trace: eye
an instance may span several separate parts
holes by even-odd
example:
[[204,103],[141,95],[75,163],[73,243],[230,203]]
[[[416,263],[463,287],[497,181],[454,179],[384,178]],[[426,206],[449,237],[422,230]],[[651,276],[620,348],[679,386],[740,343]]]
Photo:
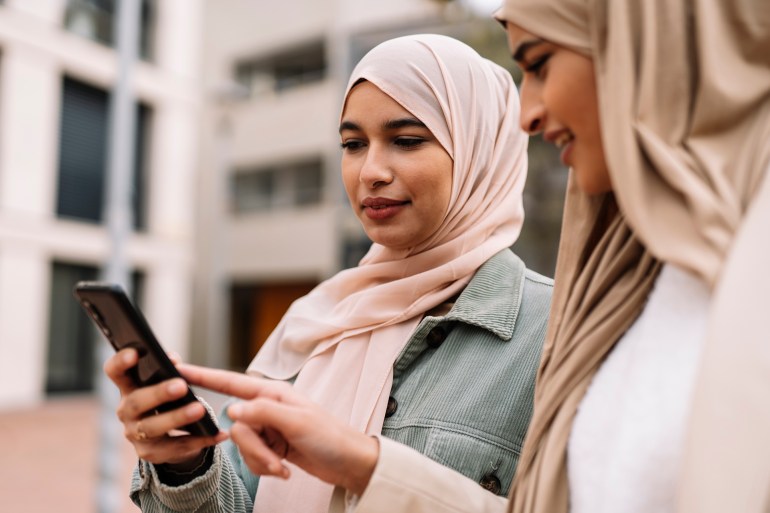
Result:
[[342,142],[341,145],[342,149],[348,151],[355,151],[364,147],[364,142],[359,140],[351,139]]
[[531,73],[538,77],[542,77],[545,65],[553,54],[547,53],[542,55],[537,58],[531,63],[524,67],[524,72]]
[[425,142],[425,139],[418,137],[402,137],[404,136],[395,138],[394,144],[399,147],[406,149],[410,149],[415,148]]

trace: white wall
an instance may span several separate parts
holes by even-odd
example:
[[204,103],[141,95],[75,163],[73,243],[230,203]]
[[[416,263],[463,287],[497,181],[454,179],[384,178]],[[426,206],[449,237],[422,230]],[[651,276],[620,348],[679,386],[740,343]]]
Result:
[[44,251],[34,245],[20,244],[11,245],[3,244],[0,254],[0,408],[22,406],[39,401],[44,387],[48,317],[50,266]]

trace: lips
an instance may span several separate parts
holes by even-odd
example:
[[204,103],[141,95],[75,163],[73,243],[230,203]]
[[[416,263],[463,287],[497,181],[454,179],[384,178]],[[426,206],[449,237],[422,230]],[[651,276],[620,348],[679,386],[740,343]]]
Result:
[[378,197],[376,198],[366,197],[362,202],[362,206],[370,208],[381,208],[398,205],[403,205],[409,202],[387,198]]
[[573,133],[566,129],[560,129],[562,130],[551,131],[544,134],[544,139],[554,144],[557,148],[561,149],[560,159],[564,165],[569,167],[571,163],[571,156],[573,144],[572,144],[575,138]]
[[376,220],[383,220],[394,216],[410,203],[409,201],[405,201],[379,197],[375,198],[367,197],[362,202],[364,214],[371,219]]

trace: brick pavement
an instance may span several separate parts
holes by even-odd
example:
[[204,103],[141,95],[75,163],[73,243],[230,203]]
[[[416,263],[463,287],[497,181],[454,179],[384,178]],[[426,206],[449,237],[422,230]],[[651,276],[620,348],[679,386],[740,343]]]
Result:
[[[97,399],[83,396],[53,399],[30,409],[0,412],[0,513],[96,513],[95,492],[97,481],[97,436],[98,432]],[[139,511],[127,497],[131,471],[136,461],[130,444],[121,438],[121,481],[117,486],[121,489],[119,513],[135,513]]]

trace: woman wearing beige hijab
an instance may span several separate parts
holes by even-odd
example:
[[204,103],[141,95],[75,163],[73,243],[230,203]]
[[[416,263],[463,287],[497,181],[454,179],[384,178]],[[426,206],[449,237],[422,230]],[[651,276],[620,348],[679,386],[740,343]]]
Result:
[[[523,221],[522,192],[526,174],[526,135],[515,126],[519,111],[517,91],[509,74],[457,40],[433,34],[392,39],[369,52],[355,68],[348,84],[340,122],[342,150],[342,179],[353,209],[374,244],[359,265],[336,275],[293,304],[242,378],[247,382],[261,383],[251,376],[265,376],[305,395],[326,417],[320,425],[304,424],[316,433],[338,424],[356,434],[381,435],[403,443],[473,480],[477,488],[490,497],[507,494],[531,414],[535,377],[550,304],[551,281],[527,270],[509,248],[518,236]],[[222,439],[169,438],[166,433],[191,421],[181,412],[147,417],[146,412],[175,397],[165,384],[137,390],[125,381],[125,372],[136,361],[133,353],[120,353],[107,363],[107,371],[125,395],[120,412],[127,436],[142,460],[132,486],[132,497],[144,511],[251,511],[276,513],[327,512],[334,487],[303,471],[303,461],[262,468],[248,449],[255,433],[238,422],[231,429],[232,443],[201,450]],[[345,437],[330,444],[329,450],[345,445]]]
[[[562,159],[571,169],[551,318],[537,383],[535,412],[508,505],[478,494],[468,482],[385,439],[371,458],[355,458],[352,450],[348,465],[360,478],[349,489],[362,495],[356,512],[402,511],[629,512],[770,511],[770,347],[765,320],[770,309],[770,234],[770,6],[763,0],[734,2],[651,0],[507,0],[496,16],[506,26],[513,57],[523,70],[521,124],[529,133],[539,133],[562,149]],[[257,412],[239,412],[251,422],[270,420],[269,425],[291,426],[288,421],[273,419],[264,400]],[[287,442],[296,444],[296,433],[287,426]],[[266,386],[253,394],[278,396]],[[202,381],[222,379],[194,373]],[[361,439],[360,447],[377,443]],[[327,480],[346,486],[332,475]],[[305,455],[315,454],[308,443]]]

